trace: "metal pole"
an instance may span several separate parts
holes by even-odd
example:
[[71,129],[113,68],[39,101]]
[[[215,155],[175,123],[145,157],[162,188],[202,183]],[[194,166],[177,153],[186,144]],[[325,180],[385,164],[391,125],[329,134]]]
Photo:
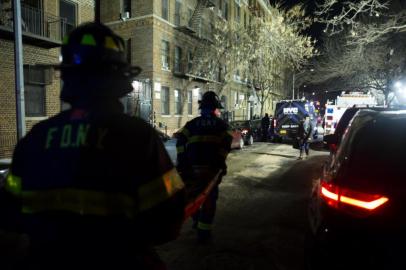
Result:
[[293,73],[293,77],[292,90],[292,99],[295,99],[295,73]]
[[23,52],[22,39],[21,16],[21,11],[20,0],[14,0],[13,5],[14,31],[15,38],[14,47],[15,73],[15,84],[16,106],[16,112],[17,132],[17,136],[18,140],[22,138],[26,134],[25,119],[25,112],[24,89],[23,62]]

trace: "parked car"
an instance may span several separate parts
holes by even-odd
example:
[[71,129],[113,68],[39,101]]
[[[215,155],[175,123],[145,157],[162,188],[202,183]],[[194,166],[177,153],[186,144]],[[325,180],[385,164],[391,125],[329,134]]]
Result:
[[0,159],[0,187],[4,186],[5,180],[7,176],[9,169],[9,168],[11,164],[11,160],[9,159]]
[[404,169],[404,163],[406,156],[406,111],[382,111],[363,109],[355,114],[342,138],[341,143],[325,165],[322,177],[318,181],[312,192],[309,209],[310,230],[306,238],[306,256],[308,269],[339,269],[406,269],[406,261],[404,257],[404,243],[406,239],[406,218],[404,214],[406,209],[406,185]]
[[233,138],[231,146],[232,149],[240,149],[244,148],[245,143],[244,139],[244,135],[241,128],[237,126],[235,126],[231,123],[229,123],[229,125],[231,129]]
[[230,122],[230,126],[234,127],[232,128],[240,129],[244,142],[245,145],[251,145],[255,142],[253,141],[257,141],[261,140],[261,120],[257,119],[259,120],[248,120],[234,121]]

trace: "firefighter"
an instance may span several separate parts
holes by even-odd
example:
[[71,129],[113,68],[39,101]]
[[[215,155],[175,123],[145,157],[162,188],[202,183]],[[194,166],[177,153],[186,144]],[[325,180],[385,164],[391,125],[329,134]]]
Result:
[[[30,248],[21,268],[36,269],[107,269],[165,269],[164,265],[153,250],[153,246],[173,240],[178,236],[183,219],[185,202],[184,197],[184,185],[155,130],[143,120],[125,115],[119,99],[132,91],[131,81],[142,71],[139,67],[129,66],[124,53],[124,41],[107,27],[99,23],[87,23],[76,28],[63,42],[60,68],[63,84],[61,100],[70,104],[72,108],[37,124],[16,146],[10,171],[0,197],[8,206],[8,228],[29,236]],[[7,227],[6,223],[2,220],[2,225]]]
[[[177,149],[177,168],[182,175],[188,175],[190,171],[195,168],[208,167],[213,170],[222,170],[220,178],[225,175],[227,171],[226,160],[227,156],[230,151],[232,139],[232,134],[226,122],[220,119],[220,110],[222,107],[218,97],[213,91],[208,91],[202,97],[199,108],[201,111],[201,116],[190,121],[178,132]],[[207,242],[211,237],[211,229],[215,214],[218,195],[218,184],[222,181],[219,179],[218,183],[212,190],[198,212],[194,216],[194,227],[197,228],[197,234],[199,242]]]

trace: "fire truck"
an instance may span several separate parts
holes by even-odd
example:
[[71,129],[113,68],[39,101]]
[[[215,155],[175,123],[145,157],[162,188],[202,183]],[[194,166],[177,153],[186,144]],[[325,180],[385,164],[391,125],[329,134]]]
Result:
[[324,119],[324,135],[333,134],[338,123],[347,108],[352,107],[375,107],[377,104],[376,98],[369,93],[359,92],[348,92],[350,93],[343,92],[339,97],[338,95],[334,105],[332,104],[326,104]]

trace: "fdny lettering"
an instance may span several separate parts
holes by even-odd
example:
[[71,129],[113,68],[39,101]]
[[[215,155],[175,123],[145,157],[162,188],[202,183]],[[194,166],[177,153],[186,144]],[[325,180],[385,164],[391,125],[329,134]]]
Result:
[[205,119],[204,118],[200,119],[200,120],[196,122],[196,126],[206,127],[207,126],[214,126],[216,125],[216,121],[213,119]]
[[283,111],[284,114],[297,114],[298,112],[298,108],[292,107],[290,108],[284,108]]
[[[67,124],[62,127],[52,127],[48,129],[47,137],[46,138],[45,149],[50,149],[51,147],[68,148],[73,148],[84,147],[88,146],[88,138],[90,126],[89,124],[79,124],[78,126],[70,124]],[[99,149],[103,149],[104,147],[103,143],[106,136],[109,130],[105,128],[97,128],[96,132],[96,136],[94,146]]]

